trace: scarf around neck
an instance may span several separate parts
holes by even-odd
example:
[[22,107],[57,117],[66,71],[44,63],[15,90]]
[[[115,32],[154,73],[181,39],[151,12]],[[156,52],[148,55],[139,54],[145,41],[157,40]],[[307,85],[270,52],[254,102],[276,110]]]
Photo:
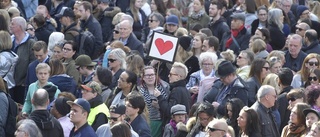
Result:
[[[244,27],[244,25],[240,26],[240,28],[236,30],[231,30],[231,34],[234,38],[237,37],[237,36],[239,33]],[[229,48],[233,41],[232,37],[230,36],[231,37],[227,40],[226,45],[226,49],[230,49]]]

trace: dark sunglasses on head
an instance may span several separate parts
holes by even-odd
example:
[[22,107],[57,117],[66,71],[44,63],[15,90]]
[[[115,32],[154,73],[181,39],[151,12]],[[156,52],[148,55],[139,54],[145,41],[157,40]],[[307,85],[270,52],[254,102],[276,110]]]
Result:
[[320,65],[319,64],[318,62],[309,62],[307,63],[311,66],[315,65],[316,66]]
[[117,60],[115,59],[109,59],[108,57],[108,61],[110,61],[112,63]]
[[304,29],[296,27],[296,29],[298,29],[300,31],[304,30]]
[[296,100],[296,98],[292,97],[287,99],[289,100],[287,101],[292,101],[292,102]]
[[318,80],[317,77],[308,77],[309,82],[310,81],[314,80],[312,81],[317,81]]
[[119,34],[119,31],[118,30],[114,30],[112,31],[116,34]]
[[208,130],[212,131],[210,132],[220,131],[224,131],[225,133],[225,130],[213,128],[212,127],[208,127]]

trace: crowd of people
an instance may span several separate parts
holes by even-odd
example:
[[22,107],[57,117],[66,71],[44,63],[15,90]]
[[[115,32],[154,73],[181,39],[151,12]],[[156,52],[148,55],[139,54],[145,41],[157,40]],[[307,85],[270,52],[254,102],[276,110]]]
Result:
[[[281,137],[320,137],[320,2],[315,0],[139,0],[1,0],[0,6],[0,137],[35,137]],[[161,59],[150,58],[149,53],[153,46],[153,39],[155,32],[178,38],[177,47],[172,63]]]

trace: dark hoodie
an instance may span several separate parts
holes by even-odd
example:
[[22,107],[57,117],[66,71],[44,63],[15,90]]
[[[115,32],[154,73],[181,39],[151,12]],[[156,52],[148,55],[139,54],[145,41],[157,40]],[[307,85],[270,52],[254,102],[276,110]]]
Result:
[[112,23],[113,18],[117,13],[121,12],[121,9],[117,7],[110,7],[106,8],[103,12],[101,12],[97,19],[101,25],[102,30],[103,42],[106,42],[111,41],[113,34],[113,30],[115,26]]
[[[108,121],[107,117],[104,113],[101,113],[97,114],[94,121],[91,125],[91,126],[94,130],[95,131],[102,125],[108,123]],[[103,103],[102,98],[102,96],[98,94],[96,97],[88,101],[90,103],[91,109],[94,108]]]
[[230,31],[230,30],[225,18],[221,16],[219,19],[214,22],[213,21],[212,19],[211,22],[209,24],[209,28],[212,32],[213,36],[217,37],[219,40],[220,42],[222,38],[224,33]]
[[50,82],[51,82],[58,87],[58,89],[62,92],[69,92],[75,95],[76,95],[77,84],[75,80],[71,77],[65,74],[60,74],[62,75],[56,75],[52,76],[47,80]]
[[34,121],[40,130],[41,130],[43,137],[64,137],[63,130],[63,129],[60,124],[59,121],[50,114],[49,111],[45,110],[35,110],[30,114],[29,118]]

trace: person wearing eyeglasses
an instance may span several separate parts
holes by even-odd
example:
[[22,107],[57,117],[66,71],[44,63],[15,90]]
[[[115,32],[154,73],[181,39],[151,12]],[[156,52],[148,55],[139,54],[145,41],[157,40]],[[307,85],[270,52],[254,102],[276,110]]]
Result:
[[276,123],[275,118],[270,108],[274,106],[277,96],[275,90],[272,86],[268,85],[264,85],[260,87],[257,93],[257,101],[250,107],[253,109],[258,113],[260,120],[257,124],[260,124],[261,128],[261,133],[263,137],[278,137],[280,136],[279,129]]
[[308,86],[317,85],[319,84],[320,76],[320,69],[318,68],[314,69],[311,69],[309,75],[308,74],[308,79],[305,83],[304,87],[307,88]]
[[215,119],[211,121],[206,128],[207,133],[206,137],[225,137],[227,133],[228,129],[228,126],[225,120],[221,119]]
[[70,76],[79,84],[80,84],[80,74],[75,64],[75,59],[77,55],[76,53],[77,49],[77,45],[72,41],[67,41],[63,43],[62,44],[62,54],[63,58],[62,61],[65,66],[66,70],[66,74]]
[[301,65],[301,69],[294,75],[293,80],[291,84],[291,85],[293,88],[304,87],[306,82],[308,81],[309,74],[312,69],[314,69],[319,68],[319,64],[320,60],[318,59],[317,54],[313,53],[309,53],[304,59],[302,64]]
[[240,136],[241,137],[262,137],[261,132],[261,126],[258,124],[261,118],[259,118],[259,116],[257,112],[253,109],[246,106],[245,106],[240,110],[239,117],[237,117],[237,123],[240,129],[240,132],[238,133]]
[[295,33],[299,35],[304,39],[305,33],[306,31],[310,29],[310,27],[307,23],[301,22],[302,23],[298,23],[296,26],[296,28]]
[[134,131],[129,123],[127,123],[125,119],[127,118],[126,113],[125,115],[126,110],[126,106],[122,104],[118,104],[114,105],[111,105],[109,111],[110,109],[110,117],[108,117],[109,122],[100,126],[96,131],[97,136],[100,137],[108,137],[112,136],[112,134],[110,128],[116,124],[121,123],[126,123],[130,128],[131,134],[132,136],[130,137],[139,137],[139,135]]
[[317,32],[313,29],[310,29],[306,31],[304,37],[305,35],[304,40],[304,42],[306,46],[307,47],[302,48],[302,52],[303,51],[308,54],[311,53],[320,53],[320,48],[319,43],[318,36]]
[[153,33],[156,32],[163,32],[164,30],[164,28],[162,27],[164,23],[164,19],[163,15],[159,14],[161,13],[154,12],[150,14],[148,18],[148,30],[146,32],[146,39],[144,40],[149,41],[147,40],[151,39]]
[[261,59],[257,58],[258,59],[253,60],[248,77],[250,77],[246,80],[246,84],[247,84],[249,89],[248,91],[248,95],[249,101],[248,106],[250,106],[256,102],[256,96],[257,92],[261,86],[263,82],[263,81],[269,72],[270,65],[269,64],[265,59]]
[[108,108],[104,102],[103,102],[101,94],[102,91],[100,86],[97,82],[93,81],[91,82],[90,82],[85,85],[81,85],[82,98],[86,100],[90,103],[90,111],[88,115],[87,121],[90,126],[96,131],[98,127],[102,125],[103,124],[108,123],[108,121],[107,117],[110,117],[109,109]]
[[83,55],[85,54],[78,56],[75,60],[76,69],[79,71],[81,78],[80,76],[81,80],[81,84],[86,84],[92,81],[92,80],[94,73],[94,69],[97,63],[92,61],[90,57],[87,55]]
[[290,110],[298,103],[306,103],[306,94],[304,93],[305,91],[305,89],[301,88],[294,88],[296,89],[291,89],[289,93],[288,93],[286,97],[287,97],[289,104],[288,109]]

